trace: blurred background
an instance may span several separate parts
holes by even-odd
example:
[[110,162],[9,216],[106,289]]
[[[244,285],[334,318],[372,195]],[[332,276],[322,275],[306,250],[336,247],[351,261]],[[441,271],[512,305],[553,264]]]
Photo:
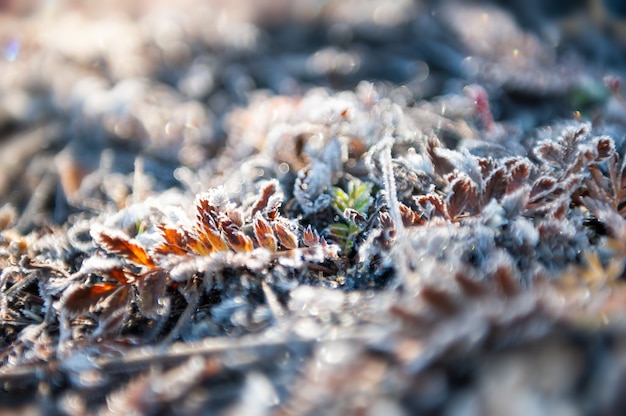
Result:
[[626,62],[626,3],[618,0],[526,1],[325,0],[208,0],[146,1],[4,0],[0,2],[0,206],[5,214],[15,216],[23,233],[45,223],[61,224],[74,212],[128,204],[138,167],[143,174],[146,194],[184,185],[185,174],[202,172],[206,179],[221,169],[219,157],[229,145],[229,112],[260,96],[277,95],[298,96],[314,86],[352,90],[363,81],[370,81],[408,106],[443,94],[458,93],[468,84],[479,83],[487,90],[495,120],[509,122],[523,132],[560,117],[571,117],[573,111],[593,119],[612,97],[602,80],[605,75],[622,75]]

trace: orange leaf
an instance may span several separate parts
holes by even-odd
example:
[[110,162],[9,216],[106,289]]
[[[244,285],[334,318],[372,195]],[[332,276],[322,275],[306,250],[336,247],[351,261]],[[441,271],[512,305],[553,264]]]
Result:
[[156,267],[155,266],[154,262],[143,247],[139,246],[136,240],[127,237],[121,234],[115,235],[110,235],[102,231],[97,236],[98,243],[108,251],[112,253],[118,254],[137,264],[152,268]]
[[256,239],[261,247],[265,248],[271,251],[276,251],[277,241],[273,231],[268,222],[257,212],[254,219],[254,234]]
[[229,224],[223,228],[224,234],[231,248],[236,251],[241,252],[247,252],[253,250],[253,243],[251,239],[242,232],[233,224]]
[[292,232],[284,222],[279,220],[273,224],[273,229],[281,244],[287,249],[294,249],[298,247],[298,239],[296,235]]
[[188,237],[187,233],[183,230],[168,227],[162,223],[156,226],[160,230],[165,242],[158,245],[153,251],[159,254],[175,254],[182,255],[187,253]]
[[81,285],[76,289],[69,292],[63,299],[63,307],[73,316],[81,314],[90,311],[100,300],[109,295],[119,288],[121,287],[115,283],[101,282],[89,286],[85,285]]
[[111,269],[106,271],[107,276],[108,276],[114,279],[121,284],[124,285],[128,284],[128,280],[126,274],[126,272],[121,268],[113,268]]

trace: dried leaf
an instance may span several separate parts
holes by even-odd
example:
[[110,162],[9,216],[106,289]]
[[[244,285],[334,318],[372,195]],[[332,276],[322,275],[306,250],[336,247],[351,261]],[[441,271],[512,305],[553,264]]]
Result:
[[346,208],[343,212],[343,216],[354,224],[358,227],[362,229],[365,225],[367,221],[366,217],[356,210],[351,208]]
[[558,144],[550,141],[551,142],[542,142],[539,146],[535,148],[535,153],[538,158],[543,162],[549,165],[554,166],[560,166],[564,163],[565,151],[564,146]]
[[451,185],[451,189],[447,199],[447,210],[449,217],[453,219],[458,217],[466,207],[468,199],[468,194],[473,184],[469,178],[465,176],[459,176]]
[[527,181],[530,174],[530,170],[531,168],[529,164],[523,160],[519,160],[510,168],[510,172],[507,185],[506,186],[506,195],[514,192],[523,186]]
[[[390,214],[387,212],[380,212],[379,216],[379,220],[380,224],[383,229],[395,228],[395,226],[392,219]],[[416,215],[418,214],[405,205],[404,204],[400,204],[400,210],[402,214],[403,208],[403,206],[405,210],[410,210],[411,214],[412,213]]]
[[200,199],[197,205],[196,226],[196,231],[198,235],[198,240],[211,251],[225,251],[229,248],[226,243],[221,237],[221,233],[218,227],[218,213],[217,209],[208,203],[208,201]]
[[615,149],[615,145],[613,139],[607,136],[602,136],[594,138],[597,150],[597,161],[602,161],[607,159],[611,157],[616,153]]
[[507,186],[508,179],[506,170],[504,167],[500,167],[491,173],[491,174],[486,181],[482,196],[482,202],[485,204],[489,203],[492,199],[498,200],[505,194]]
[[[426,221],[423,217],[404,204],[400,203],[399,207],[402,220],[404,226],[407,227],[419,225],[423,225]],[[380,217],[382,228],[388,228],[393,227],[393,221],[391,220],[391,216],[387,213],[381,213]],[[388,226],[385,225],[388,224]]]
[[307,247],[314,247],[319,245],[320,243],[320,237],[318,233],[315,229],[313,229],[311,225],[308,225],[303,234],[303,244]]
[[532,201],[538,200],[544,197],[548,194],[552,192],[556,187],[557,182],[555,178],[547,176],[542,176],[535,181],[532,186],[529,196],[529,200]]
[[425,212],[428,218],[432,218],[433,210],[436,214],[445,218],[449,218],[447,210],[447,206],[443,198],[436,194],[429,194],[427,195],[421,195],[414,198],[415,203]]
[[136,240],[129,238],[121,233],[113,231],[106,231],[102,230],[96,233],[96,241],[109,252],[121,255],[133,263],[151,268],[155,268],[155,263],[143,247],[140,246]]
[[243,226],[244,222],[243,215],[241,211],[237,209],[232,209],[227,212],[227,215],[230,221],[238,227],[240,228]]
[[277,181],[271,181],[265,185],[261,192],[261,196],[253,206],[251,214],[253,218],[257,212],[263,212],[268,206],[271,196],[275,194],[277,189]]
[[125,285],[129,283],[129,281],[127,277],[127,273],[124,269],[120,268],[114,268],[106,271],[106,275],[114,279],[118,282],[123,285]]
[[232,224],[225,224],[222,229],[229,246],[234,250],[238,252],[248,252],[254,250],[253,241],[240,230],[236,225],[231,223]]
[[256,239],[260,246],[269,250],[273,252],[277,250],[277,241],[273,231],[270,225],[262,216],[258,211],[254,218],[254,234]]
[[80,285],[74,289],[70,289],[62,299],[63,309],[67,311],[72,316],[76,316],[88,312],[103,298],[111,294],[121,286],[115,283],[101,282],[90,285]]
[[183,255],[188,253],[188,238],[186,232],[179,228],[170,228],[163,224],[158,224],[157,227],[161,232],[161,234],[165,241],[155,247],[154,252],[158,254],[168,254]]
[[442,177],[448,174],[454,170],[454,166],[449,159],[441,155],[438,151],[444,147],[436,136],[431,136],[427,138],[426,147],[426,151],[429,158],[433,166],[434,170],[438,175]]
[[487,292],[485,285],[482,284],[476,280],[468,276],[462,272],[460,272],[455,275],[455,279],[459,285],[465,295],[469,297],[479,297],[485,295]]
[[273,227],[274,232],[282,246],[288,249],[294,249],[298,247],[298,239],[295,233],[290,230],[287,224],[279,219],[278,221],[274,222]]
[[279,209],[281,205],[281,201],[276,201],[271,209],[267,212],[266,216],[268,220],[273,221],[277,219],[280,215]]

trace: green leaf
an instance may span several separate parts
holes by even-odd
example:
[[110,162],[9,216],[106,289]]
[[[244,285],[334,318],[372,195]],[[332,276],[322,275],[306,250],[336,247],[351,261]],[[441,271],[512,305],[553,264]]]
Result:
[[371,194],[372,188],[372,183],[367,182],[363,182],[355,178],[348,183],[348,190],[347,194],[343,189],[336,187],[332,189],[333,197],[332,206],[343,216],[344,211],[349,208],[355,210],[365,217],[367,217],[367,213],[373,201]]

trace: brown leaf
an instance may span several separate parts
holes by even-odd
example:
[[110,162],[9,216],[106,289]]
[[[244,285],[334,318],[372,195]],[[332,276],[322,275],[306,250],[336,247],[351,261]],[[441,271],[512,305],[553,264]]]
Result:
[[159,254],[168,254],[183,255],[188,253],[188,238],[186,232],[179,228],[172,228],[168,227],[164,224],[160,224],[156,226],[161,232],[161,234],[165,241],[157,246],[153,251]]
[[254,234],[256,239],[260,246],[269,250],[273,252],[276,251],[277,245],[277,241],[273,231],[271,227],[267,221],[263,218],[261,214],[257,211],[254,217]]
[[317,231],[309,224],[305,230],[303,234],[303,244],[307,247],[314,247],[320,244],[320,237]]
[[62,301],[63,309],[69,312],[70,316],[76,316],[88,312],[95,307],[98,302],[105,297],[106,297],[122,286],[115,283],[101,282],[90,285],[80,285],[75,289],[68,292],[66,296],[63,297]]
[[266,216],[268,220],[273,221],[277,219],[280,215],[279,208],[280,210],[281,203],[280,201],[276,201],[271,209],[267,212]]
[[238,227],[240,228],[243,226],[244,222],[243,215],[241,211],[237,209],[232,209],[227,212],[227,215],[230,221]]
[[529,164],[522,160],[520,160],[511,167],[508,182],[506,186],[506,193],[508,194],[512,193],[522,187],[527,181],[530,174],[530,168]]
[[231,223],[226,225],[222,228],[226,239],[230,247],[234,250],[238,252],[248,252],[253,250],[253,241],[240,230],[236,225]]
[[96,235],[97,242],[109,252],[121,255],[130,261],[150,268],[154,268],[155,264],[152,259],[143,247],[140,246],[137,241],[126,236],[120,233],[114,233],[118,235],[112,235],[104,231],[102,231]]
[[433,166],[435,171],[438,175],[443,177],[448,174],[454,170],[454,165],[446,158],[438,154],[437,149],[444,147],[436,136],[429,136],[426,143],[426,148],[427,154]]
[[221,233],[218,227],[218,212],[216,208],[211,205],[205,200],[200,200],[197,205],[196,228],[196,232],[198,236],[198,241],[211,251],[225,251],[229,249],[226,243],[222,238]]
[[287,249],[294,249],[298,247],[298,239],[296,235],[289,228],[284,222],[279,219],[273,225],[273,229],[281,245]]
[[535,181],[532,186],[529,196],[529,200],[533,201],[534,200],[539,199],[543,197],[551,192],[555,189],[557,182],[553,177],[543,176]]
[[134,290],[132,286],[118,286],[111,294],[102,298],[97,304],[98,308],[110,313],[114,311],[121,310],[125,310],[130,300],[130,296],[133,290]]
[[276,190],[276,181],[271,181],[262,189],[260,198],[253,206],[251,214],[252,214],[253,218],[257,212],[263,212],[268,206],[269,200],[271,196],[275,194]]
[[496,167],[496,164],[493,159],[489,158],[477,158],[478,163],[480,167],[482,176],[483,178],[487,178]]
[[561,145],[551,142],[547,142],[549,143],[544,143],[538,146],[535,150],[537,157],[543,162],[553,166],[562,166],[563,163],[565,163],[565,148]]
[[366,217],[357,211],[351,208],[346,208],[343,213],[343,216],[351,221],[356,225],[361,228],[365,227],[366,220],[367,222]]
[[470,190],[473,185],[472,181],[467,177],[459,176],[451,185],[451,191],[448,195],[447,202],[447,210],[448,214],[451,219],[457,218],[463,211],[467,204]]
[[598,161],[607,159],[615,153],[615,146],[612,140],[607,137],[599,137],[597,142],[598,154]]
[[164,272],[160,270],[152,271],[143,276],[137,283],[137,287],[139,292],[139,297],[138,306],[143,316],[150,318],[157,318],[159,315],[159,300],[165,295],[166,283],[166,276]]
[[485,185],[482,195],[482,202],[485,204],[489,203],[492,199],[498,200],[505,194],[508,180],[507,175],[506,169],[503,167],[501,167],[492,172],[492,173],[487,179]]
[[[383,229],[395,228],[395,225],[391,216],[388,212],[380,212],[379,217],[380,224]],[[402,212],[404,204],[400,204],[400,210],[402,214]],[[409,209],[409,208],[405,206],[406,208],[404,209]],[[411,210],[411,212],[415,212],[413,211]]]
[[429,194],[425,195],[420,195],[414,198],[416,204],[420,206],[424,212],[428,213],[432,208],[440,216],[445,218],[449,218],[446,204],[442,197],[436,194]]
[[[419,225],[423,225],[426,221],[423,217],[404,204],[400,203],[399,207],[402,220],[404,226],[407,227]],[[383,224],[383,215],[385,215],[385,221],[387,221],[387,217],[390,221],[391,219],[390,215],[387,213],[381,213],[381,225],[386,228]],[[391,227],[393,226],[393,222],[391,221]]]
[[479,297],[484,295],[488,292],[485,286],[478,281],[468,276],[462,272],[460,272],[455,275],[455,279],[459,285],[463,293],[468,297]]

